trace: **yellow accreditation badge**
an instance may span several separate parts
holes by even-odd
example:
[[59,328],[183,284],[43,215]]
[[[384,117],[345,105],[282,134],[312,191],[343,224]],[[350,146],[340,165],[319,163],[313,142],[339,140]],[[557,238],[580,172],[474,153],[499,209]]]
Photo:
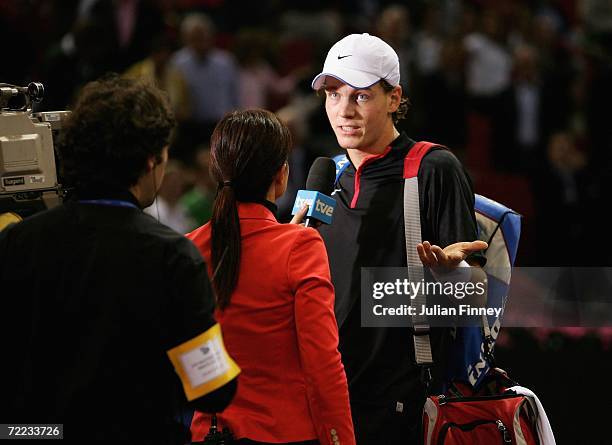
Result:
[[22,218],[18,215],[12,212],[7,212],[9,213],[0,213],[0,232],[10,224],[15,223],[22,221]]
[[223,343],[220,325],[217,323],[205,332],[194,338],[167,351],[168,356],[181,380],[188,401],[190,401],[205,395],[219,388],[233,379],[240,373],[240,369],[228,354]]

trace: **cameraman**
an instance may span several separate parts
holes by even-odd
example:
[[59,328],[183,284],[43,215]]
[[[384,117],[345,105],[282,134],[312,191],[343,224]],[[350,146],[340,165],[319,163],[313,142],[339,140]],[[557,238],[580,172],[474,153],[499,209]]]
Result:
[[187,431],[176,418],[188,399],[192,407],[212,413],[227,407],[235,392],[238,368],[225,351],[218,326],[213,318],[214,303],[203,259],[189,240],[157,222],[140,209],[151,205],[161,184],[168,155],[168,143],[174,120],[162,92],[149,84],[113,77],[87,84],[78,98],[58,148],[65,180],[75,188],[74,196],[62,205],[18,223],[0,233],[0,282],[1,293],[0,333],[4,358],[0,373],[0,423],[64,423],[64,439],[82,443],[181,444],[189,440]]

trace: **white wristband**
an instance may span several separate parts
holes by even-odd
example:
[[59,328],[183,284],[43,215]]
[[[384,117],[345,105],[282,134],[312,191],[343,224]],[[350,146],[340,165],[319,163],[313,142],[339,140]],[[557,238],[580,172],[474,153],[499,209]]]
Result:
[[459,282],[466,282],[470,281],[471,277],[471,272],[470,265],[463,259],[455,268],[449,269],[443,271],[439,269],[437,270],[431,269],[432,274],[437,281],[442,282],[458,283]]

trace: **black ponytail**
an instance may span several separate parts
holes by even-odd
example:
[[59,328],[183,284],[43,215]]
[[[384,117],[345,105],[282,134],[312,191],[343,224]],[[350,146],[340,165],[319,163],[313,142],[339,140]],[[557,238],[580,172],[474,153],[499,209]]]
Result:
[[231,294],[235,288],[237,283],[241,252],[241,245],[240,228],[235,191],[231,185],[222,185],[217,194],[214,205],[211,223],[212,233],[211,260],[214,268],[212,280],[217,299],[217,305],[223,310],[229,303]]
[[291,136],[286,126],[282,124],[274,114],[264,110],[247,110],[234,112],[225,116],[217,125],[211,138],[211,173],[218,185],[218,190],[214,205],[211,223],[212,234],[211,251],[211,260],[213,272],[212,282],[219,308],[224,309],[229,305],[232,294],[237,284],[240,270],[241,244],[240,223],[238,213],[238,201],[260,201],[265,199],[268,190],[276,174],[286,161],[291,144]]

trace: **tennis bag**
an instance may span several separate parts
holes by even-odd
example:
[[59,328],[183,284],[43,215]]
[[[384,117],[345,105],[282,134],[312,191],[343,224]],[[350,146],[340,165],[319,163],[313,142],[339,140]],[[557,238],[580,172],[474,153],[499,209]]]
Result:
[[[521,228],[521,218],[519,214],[497,202],[480,195],[475,195],[475,212],[479,239],[487,242],[489,246],[484,253],[487,261],[483,268],[487,275],[487,306],[497,308],[505,306],[508,295],[512,267],[516,257]],[[461,327],[453,330],[454,343],[450,350],[448,373],[447,380],[457,380],[470,383],[474,387],[478,387],[493,365],[493,348],[501,327],[501,316],[492,315],[484,318],[481,327],[475,326]]]
[[[455,329],[455,344],[451,347],[450,372],[447,377],[448,386],[444,395],[427,397],[423,412],[423,440],[426,445],[476,445],[481,444],[552,445],[556,442],[545,412],[536,395],[526,388],[517,385],[501,370],[493,367],[493,356],[492,351],[502,320],[483,316],[480,327],[460,327]],[[475,210],[480,239],[488,242],[489,246],[485,252],[487,263],[484,269],[488,279],[487,307],[504,307],[508,292],[512,268],[516,255],[520,233],[520,215],[492,200],[476,195],[475,200]],[[420,280],[422,268],[414,247],[421,241],[419,196],[417,176],[422,157],[436,145],[421,141],[415,145],[406,156],[404,168],[404,218],[407,258],[410,280]],[[433,366],[429,336],[429,325],[426,317],[413,316],[415,355],[417,364],[426,372]],[[419,305],[426,302],[425,295],[417,295],[415,300]],[[427,389],[427,377],[424,381]]]
[[517,393],[518,386],[509,386],[514,384],[502,370],[492,368],[483,379],[480,390],[476,391],[469,385],[453,385],[445,395],[427,397],[423,413],[423,436],[425,445],[456,445],[501,444],[534,445],[540,443],[538,436],[538,408],[535,397]]
[[496,396],[484,397],[466,397],[456,398],[441,396],[430,397],[426,400],[424,416],[424,445],[486,445],[501,444],[534,445],[541,443],[537,440],[534,415],[527,414],[531,405],[530,399],[526,396],[511,393]]

